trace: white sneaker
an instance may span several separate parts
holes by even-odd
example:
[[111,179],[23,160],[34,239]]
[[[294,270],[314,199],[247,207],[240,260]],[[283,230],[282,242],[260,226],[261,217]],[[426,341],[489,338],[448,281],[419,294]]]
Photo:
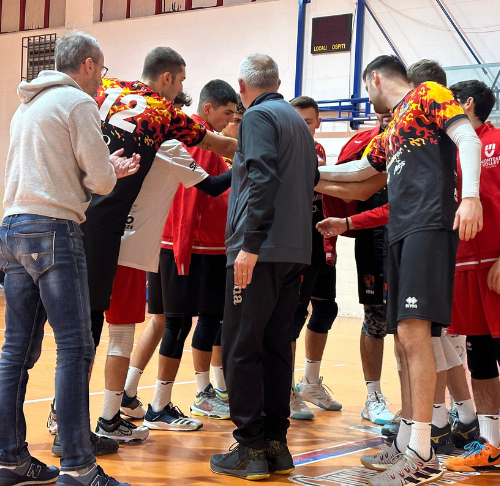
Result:
[[383,471],[387,469],[396,463],[403,455],[397,447],[395,440],[391,445],[391,446],[376,454],[366,454],[361,456],[360,460],[363,465],[367,468],[378,471]]
[[108,437],[117,441],[120,443],[139,443],[144,441],[149,435],[149,429],[144,426],[137,426],[127,421],[120,417],[120,411],[110,421],[106,420],[101,417],[99,417],[95,433],[96,435],[101,436]]
[[384,425],[390,421],[394,418],[394,414],[388,409],[387,404],[387,400],[381,393],[375,392],[370,394],[367,398],[364,409],[361,413],[362,418],[366,419],[377,425]]
[[338,411],[342,409],[342,404],[332,398],[326,387],[322,382],[323,378],[321,376],[317,384],[310,384],[304,376],[296,386],[296,390],[300,392],[302,400],[310,402],[325,410],[334,411]]
[[299,419],[304,420],[313,419],[314,415],[313,411],[306,405],[298,391],[294,389],[292,389],[290,400],[290,418],[295,419]]

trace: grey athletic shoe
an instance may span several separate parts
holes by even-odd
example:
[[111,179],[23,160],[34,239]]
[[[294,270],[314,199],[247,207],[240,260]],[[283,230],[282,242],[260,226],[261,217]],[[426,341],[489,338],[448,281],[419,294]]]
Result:
[[229,406],[221,400],[214,390],[213,386],[209,383],[205,388],[205,389],[195,395],[195,400],[190,409],[191,414],[197,416],[207,416],[214,419],[229,419],[230,417]]
[[95,431],[96,435],[110,438],[121,443],[139,443],[144,441],[149,435],[149,429],[144,426],[137,426],[127,421],[120,417],[120,411],[110,421],[106,420],[101,417],[99,419]]
[[360,460],[363,465],[368,468],[373,470],[380,471],[385,471],[396,463],[403,455],[401,451],[397,448],[396,441],[394,441],[391,446],[376,454],[366,454],[361,456]]

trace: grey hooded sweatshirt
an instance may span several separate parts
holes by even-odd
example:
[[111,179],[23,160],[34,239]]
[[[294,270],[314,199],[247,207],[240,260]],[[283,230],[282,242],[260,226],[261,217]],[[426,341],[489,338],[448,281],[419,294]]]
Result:
[[42,71],[36,79],[29,83],[23,81],[18,88],[18,95],[22,103],[12,118],[10,130],[10,143],[6,167],[4,206],[6,216],[17,214],[34,214],[69,220],[80,223],[85,220],[85,211],[91,199],[91,193],[106,194],[112,190],[116,182],[115,170],[109,161],[109,151],[103,139],[97,104],[92,97],[85,93],[72,78],[63,73],[55,71]]

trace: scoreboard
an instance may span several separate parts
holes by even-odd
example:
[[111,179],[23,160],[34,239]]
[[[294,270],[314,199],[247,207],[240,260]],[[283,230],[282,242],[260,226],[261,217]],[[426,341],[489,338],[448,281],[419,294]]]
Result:
[[340,15],[316,18],[313,19],[312,28],[312,38],[311,53],[314,54],[350,51],[351,47],[352,26],[353,14]]

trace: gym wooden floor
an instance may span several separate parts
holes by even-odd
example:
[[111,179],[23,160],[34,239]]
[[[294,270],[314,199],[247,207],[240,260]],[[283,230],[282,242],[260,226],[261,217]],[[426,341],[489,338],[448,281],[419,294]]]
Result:
[[[292,420],[288,440],[296,465],[294,473],[286,477],[272,475],[265,483],[296,484],[324,486],[339,485],[360,486],[365,485],[371,472],[360,465],[359,457],[371,449],[374,453],[382,447],[382,440],[375,427],[360,417],[366,394],[359,354],[360,318],[339,318],[335,323],[328,340],[322,372],[325,384],[333,390],[334,397],[343,404],[342,412],[328,412],[314,407],[315,419],[310,421]],[[121,446],[118,453],[100,458],[98,463],[111,475],[134,486],[167,485],[180,481],[186,485],[200,486],[209,483],[219,485],[244,485],[242,480],[211,473],[208,461],[212,454],[225,452],[234,441],[231,432],[234,426],[229,420],[219,421],[206,418],[202,430],[195,432],[152,431],[144,444]],[[59,464],[51,452],[53,438],[46,429],[46,421],[54,391],[55,345],[51,328],[47,324],[42,355],[31,374],[26,398],[25,411],[28,427],[28,440],[32,455],[49,464]],[[190,350],[187,345],[173,392],[173,402],[187,415],[196,390]],[[102,346],[98,350],[90,388],[91,427],[95,427],[102,405],[103,375],[107,343],[107,330],[103,331]],[[400,400],[395,359],[392,351],[393,339],[387,337],[381,390],[394,402],[390,407],[394,413],[400,409]],[[471,475],[446,474],[441,481],[432,484],[500,485],[500,468],[498,472]],[[139,397],[145,405],[152,400],[156,376],[156,355],[144,373],[140,384]],[[302,335],[297,347],[296,379],[300,378],[304,360],[304,343]],[[0,294],[0,345],[3,341],[5,300]],[[144,326],[137,325],[136,342]]]

